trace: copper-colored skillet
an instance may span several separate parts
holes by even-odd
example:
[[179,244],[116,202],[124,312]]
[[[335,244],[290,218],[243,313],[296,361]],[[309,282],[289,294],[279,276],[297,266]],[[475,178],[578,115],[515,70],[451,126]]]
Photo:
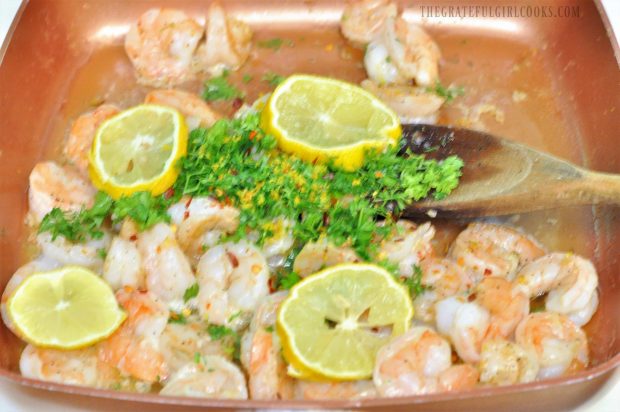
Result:
[[[444,124],[459,124],[468,109],[480,103],[492,103],[503,112],[503,119],[484,114],[479,118],[488,132],[518,141],[595,170],[620,172],[620,147],[617,143],[620,103],[620,74],[604,21],[593,1],[554,1],[558,6],[578,7],[579,17],[525,18],[505,17],[423,18],[419,3],[401,1],[411,9],[407,16],[424,24],[440,45],[443,55],[441,71],[443,82],[464,85],[467,94],[445,108],[440,121]],[[147,90],[136,86],[130,66],[122,50],[122,38],[129,24],[149,7],[172,4],[168,1],[85,0],[31,0],[24,8],[0,67],[0,280],[3,286],[26,257],[23,219],[27,206],[27,177],[35,162],[58,155],[60,144],[71,120],[94,104],[107,100],[127,106],[139,102]],[[571,250],[592,258],[600,274],[600,309],[587,328],[591,350],[591,367],[573,376],[522,385],[416,397],[357,401],[291,402],[234,401],[164,397],[81,388],[22,378],[17,371],[22,343],[2,325],[0,329],[0,376],[15,382],[54,391],[160,405],[161,410],[174,410],[172,404],[228,408],[372,408],[388,410],[417,408],[427,410],[565,410],[575,406],[597,391],[620,361],[620,258],[620,208],[609,206],[592,207],[565,207],[506,218],[532,233],[552,249]],[[226,1],[226,8],[252,24],[258,39],[277,37],[293,39],[296,46],[275,51],[262,48],[237,76],[250,72],[257,80],[269,69],[283,75],[298,72],[322,74],[358,82],[364,78],[360,51],[347,46],[337,31],[337,22],[343,1]],[[175,0],[173,5],[196,17],[203,17],[209,5],[205,0]],[[249,101],[270,88],[259,80],[247,86]],[[105,402],[106,406],[121,410],[129,404]],[[526,93],[526,100],[514,101],[514,91]],[[471,5],[494,5],[498,2],[471,1]],[[424,5],[456,4],[427,1]],[[199,83],[187,87],[198,92]],[[80,397],[83,406],[92,404]]]

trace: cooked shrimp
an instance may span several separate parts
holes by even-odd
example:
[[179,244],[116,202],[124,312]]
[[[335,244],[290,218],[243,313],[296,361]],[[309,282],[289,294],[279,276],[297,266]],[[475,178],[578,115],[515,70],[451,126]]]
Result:
[[219,355],[228,359],[231,355],[230,351],[227,351],[221,340],[215,341],[211,339],[203,322],[189,322],[184,324],[172,323],[168,323],[165,327],[161,335],[159,342],[159,346],[165,362],[170,373],[173,373],[180,369],[187,364],[195,361],[197,356]]
[[99,351],[99,359],[103,362],[116,368],[124,375],[151,383],[164,378],[168,375],[168,369],[160,349],[160,338],[169,318],[169,310],[154,295],[148,292],[129,291],[122,289],[116,293],[117,299],[127,313],[127,319],[116,332],[100,344]]
[[437,121],[439,110],[445,101],[445,99],[423,88],[404,85],[379,85],[371,80],[367,79],[361,82],[361,86],[375,95],[393,110],[397,113],[402,123],[428,123],[433,124]]
[[6,307],[6,303],[18,286],[28,277],[36,273],[55,269],[61,266],[59,263],[51,259],[41,256],[36,259],[22,266],[16,270],[6,285],[2,294],[0,304],[0,311],[3,322],[13,333],[17,334],[11,318],[8,314]]
[[180,201],[171,206],[168,211],[172,221],[177,227],[176,236],[181,246],[189,256],[192,263],[196,263],[207,248],[215,245],[223,234],[232,234],[238,227],[239,211],[233,207],[224,205],[209,197],[183,197]]
[[340,382],[323,382],[300,380],[296,380],[295,385],[295,399],[312,400],[323,400],[330,399],[335,400],[354,399],[373,398],[377,397],[377,391],[373,382],[370,380],[344,381]]
[[452,363],[451,356],[451,350],[449,342],[443,338],[430,328],[418,326],[412,328],[404,334],[381,348],[377,354],[373,376],[373,380],[380,395],[392,397],[434,393],[440,391],[439,378],[440,374],[450,368]]
[[511,338],[515,329],[520,322],[528,315],[530,304],[528,296],[510,282],[505,279],[498,277],[490,277],[482,280],[477,286],[475,290],[475,302],[489,311],[490,315],[489,326],[485,338],[494,338],[498,337],[507,338]]
[[[594,292],[589,302],[580,310],[575,311],[565,314],[578,326],[582,326],[588,323],[596,311],[598,307],[599,302],[598,293]],[[553,306],[548,306],[548,311],[555,311],[550,309]]]
[[461,364],[457,365],[453,365],[439,374],[438,381],[440,391],[460,391],[472,389],[478,384],[480,375],[478,371],[474,366],[467,364]]
[[467,302],[465,298],[454,296],[438,301],[435,307],[437,330],[444,335],[449,337],[457,353],[465,362],[474,363],[479,361],[481,346],[489,327],[490,319],[490,315],[487,310],[474,302]]
[[399,267],[399,272],[401,276],[411,277],[414,272],[414,266],[419,264],[423,259],[431,256],[433,252],[431,241],[435,233],[434,227],[428,222],[419,226],[409,221],[401,220],[397,222],[393,235],[382,241],[380,246],[379,259],[386,259]]
[[125,38],[125,50],[137,73],[138,83],[159,87],[167,87],[174,86],[195,78],[192,68],[193,57],[204,34],[203,28],[195,21],[179,10],[158,8],[149,10],[142,14],[137,23],[131,26]]
[[139,234],[137,240],[137,246],[140,253],[145,274],[146,288],[172,307],[183,306],[183,296],[186,290],[196,282],[188,260],[181,250],[171,227],[163,223],[159,223],[150,229]]
[[268,331],[263,328],[250,332],[251,336],[251,343],[248,349],[250,361],[246,368],[249,377],[248,382],[251,399],[291,399],[293,395],[293,381],[287,374],[287,368],[281,354],[281,347],[278,336],[272,330]]
[[598,285],[598,276],[596,270],[590,261],[582,257],[569,253],[551,253],[530,263],[520,271],[515,283],[521,290],[531,298],[548,293],[545,303],[546,310],[566,315],[578,326],[582,326],[588,322],[596,310],[598,303],[597,289]]
[[418,86],[432,86],[438,81],[438,64],[441,54],[438,46],[422,27],[415,24],[406,22],[402,17],[395,18],[391,17],[386,20],[384,32],[383,41],[391,58],[391,62],[395,65],[402,78],[413,79]]
[[277,292],[264,298],[254,314],[249,329],[244,335],[241,342],[241,361],[249,376],[248,385],[251,399],[291,399],[293,395],[293,380],[288,376],[286,371],[287,367],[281,354],[282,349],[278,335],[275,330],[276,313],[280,304],[287,296],[288,292]]
[[245,23],[235,19],[229,18],[224,10],[218,2],[213,2],[209,8],[206,26],[206,41],[198,48],[194,64],[194,69],[199,72],[207,71],[211,76],[219,76],[226,70],[237,70],[247,59],[251,50],[252,29]]
[[115,290],[128,286],[134,289],[145,289],[144,271],[142,267],[142,259],[138,250],[136,243],[119,237],[114,237],[107,252],[103,267],[103,277],[110,286]]
[[246,317],[238,315],[255,310],[261,299],[269,294],[269,270],[265,259],[257,248],[245,241],[241,241],[237,243],[227,243],[213,247],[206,252],[199,261],[197,269],[197,278],[199,286],[199,292],[197,298],[199,313],[208,319],[211,324],[226,325],[235,329],[245,326]]
[[518,268],[531,261],[545,254],[543,247],[533,238],[509,227],[485,223],[473,223],[458,235],[450,249],[449,254],[457,263],[475,273],[478,281],[487,276],[497,276],[513,280]]
[[174,89],[161,89],[159,90],[154,90],[148,93],[145,98],[145,103],[156,104],[171,107],[178,110],[184,117],[190,131],[199,127],[209,127],[219,119],[221,115],[211,109],[207,103],[197,95],[182,90]]
[[274,220],[268,228],[272,232],[272,236],[266,239],[261,249],[264,256],[269,260],[270,266],[281,266],[286,258],[287,253],[292,247],[294,242],[293,231],[294,224],[291,220],[281,217]]
[[538,359],[535,352],[530,348],[527,349],[516,343],[501,339],[491,339],[485,341],[482,346],[479,365],[480,375],[480,382],[495,385],[505,385],[530,382],[536,379],[539,369]]
[[421,284],[432,289],[442,297],[448,297],[471,289],[474,285],[473,275],[469,272],[458,265],[453,261],[447,258],[429,258],[421,261],[420,265],[422,273]]
[[209,355],[201,358],[199,363],[189,363],[170,377],[159,394],[171,396],[185,396],[211,398],[232,399],[247,399],[248,395],[244,375],[235,364],[219,356]]
[[110,388],[118,377],[113,368],[99,361],[96,347],[92,346],[87,348],[76,350],[59,350],[43,348],[38,348],[29,344],[22,352],[19,365],[21,374],[25,377],[73,385],[86,386],[101,388]]
[[[388,50],[383,41],[380,39],[371,42],[367,45],[363,61],[366,72],[369,78],[363,81],[362,85],[373,93],[382,90],[378,87],[388,85],[406,85],[409,80],[402,76],[397,67],[392,63],[392,59],[388,52]],[[364,86],[363,82],[370,83]]]
[[78,212],[83,208],[87,208],[92,205],[96,191],[92,185],[73,168],[66,166],[62,167],[54,162],[49,161],[36,164],[29,177],[29,206],[31,215],[37,225],[53,208],[58,208],[65,212]]
[[75,265],[87,267],[97,272],[100,272],[104,263],[101,251],[106,251],[110,242],[110,236],[105,230],[102,237],[98,239],[91,239],[83,243],[74,243],[60,236],[53,240],[53,236],[47,232],[37,235],[36,240],[41,250],[43,257],[58,262],[63,265]]
[[517,343],[528,349],[534,350],[537,356],[540,368],[537,376],[540,380],[578,371],[585,368],[589,362],[587,337],[584,332],[567,317],[558,313],[548,312],[531,313],[527,318],[518,325],[515,335]]
[[308,242],[301,250],[295,259],[293,266],[293,271],[302,277],[315,273],[323,268],[335,265],[341,263],[349,263],[358,262],[361,260],[354,250],[346,246],[336,246],[324,237],[314,242]]
[[353,42],[359,44],[363,44],[368,43],[382,33],[386,19],[396,17],[397,13],[397,6],[391,0],[357,0],[350,2],[345,8],[341,20],[341,30],[344,37]]
[[106,120],[119,113],[120,109],[113,105],[107,104],[103,104],[95,109],[78,117],[73,123],[66,143],[63,149],[63,153],[72,163],[82,175],[88,176],[88,167],[89,163],[88,156],[95,134],[99,126]]
[[426,258],[420,264],[422,274],[421,283],[426,289],[414,299],[414,314],[415,318],[424,322],[429,323],[433,322],[435,317],[434,308],[435,303],[439,300],[459,293],[467,291],[473,287],[474,283],[473,275],[450,259],[444,258]]

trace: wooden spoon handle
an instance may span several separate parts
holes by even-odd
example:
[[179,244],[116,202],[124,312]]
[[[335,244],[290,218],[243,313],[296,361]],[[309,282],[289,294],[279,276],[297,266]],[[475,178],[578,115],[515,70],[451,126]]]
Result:
[[615,204],[620,204],[620,175],[586,171],[583,178],[580,181],[579,195],[590,201],[594,204],[600,203]]

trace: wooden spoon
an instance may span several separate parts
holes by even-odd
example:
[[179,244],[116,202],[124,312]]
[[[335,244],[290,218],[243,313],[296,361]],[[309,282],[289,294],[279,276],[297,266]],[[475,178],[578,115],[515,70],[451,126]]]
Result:
[[428,125],[403,125],[403,136],[407,148],[416,153],[425,153],[429,157],[440,159],[456,153],[465,163],[460,184],[446,199],[438,201],[432,199],[416,202],[403,211],[406,216],[428,215],[442,217],[467,217],[501,215],[567,206],[604,203],[620,204],[620,175],[594,172],[576,166],[568,162],[517,143],[485,133],[467,129]]

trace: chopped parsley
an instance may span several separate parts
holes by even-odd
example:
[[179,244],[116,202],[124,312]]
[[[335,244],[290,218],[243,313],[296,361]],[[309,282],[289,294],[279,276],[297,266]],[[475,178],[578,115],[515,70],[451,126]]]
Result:
[[433,87],[427,87],[426,90],[428,92],[432,92],[445,99],[447,103],[451,102],[457,97],[464,95],[465,93],[463,86],[456,86],[446,87],[442,85],[438,80]]
[[243,83],[247,84],[248,83],[253,79],[253,76],[249,74],[244,74],[242,78]]
[[380,260],[382,261],[377,262],[378,265],[383,267],[385,269],[396,278],[400,278],[400,273],[398,264],[392,262],[386,259]]
[[114,223],[121,222],[124,218],[129,217],[137,224],[140,230],[144,230],[151,227],[157,223],[163,222],[167,223],[170,222],[170,217],[167,213],[168,208],[172,202],[164,196],[153,196],[147,192],[137,192],[127,197],[122,197],[115,202],[111,216]]
[[281,83],[286,79],[286,77],[273,72],[266,72],[262,77],[262,81],[266,82],[270,85],[274,87],[279,85]]
[[194,363],[199,364],[201,363],[202,359],[202,357],[200,353],[199,352],[195,352],[194,357]]
[[207,331],[211,339],[215,341],[220,340],[227,336],[233,336],[236,332],[226,326],[220,325],[211,324],[207,326]]
[[168,323],[177,324],[185,324],[187,323],[187,319],[182,313],[170,312],[170,316],[168,320]]
[[276,288],[280,290],[289,290],[302,279],[297,273],[291,271],[291,272],[282,275],[278,275],[276,281]]
[[61,236],[73,242],[78,242],[85,241],[89,239],[98,239],[102,237],[104,233],[101,227],[105,220],[112,210],[114,203],[112,199],[103,192],[98,192],[92,207],[88,209],[84,209],[76,213],[65,213],[60,208],[55,208],[44,217],[38,229],[38,233],[50,232],[53,241],[59,236]]
[[412,298],[414,298],[423,293],[426,289],[422,284],[422,277],[423,273],[419,265],[413,265],[413,273],[411,277],[405,277],[402,281],[403,283],[408,289]]
[[191,299],[197,296],[198,296],[199,291],[199,287],[198,283],[196,283],[186,289],[184,293],[183,298],[184,302],[186,303]]
[[294,47],[294,43],[291,39],[274,38],[270,38],[272,39],[261,40],[256,43],[258,47],[271,49],[277,52],[285,43],[289,47]]
[[207,101],[228,100],[232,100],[238,98],[242,98],[243,94],[240,90],[230,83],[227,79],[229,73],[225,70],[224,73],[220,76],[209,79],[204,84],[205,88],[203,92],[203,98]]
[[127,197],[123,197],[115,201],[105,193],[99,191],[96,196],[92,207],[76,213],[65,213],[58,208],[54,209],[44,217],[39,228],[39,233],[50,232],[53,240],[61,236],[73,242],[82,242],[91,239],[100,239],[103,235],[102,226],[109,216],[114,224],[120,222],[128,216],[137,224],[140,230],[144,230],[160,222],[169,222],[170,218],[167,212],[167,208],[171,204],[171,200],[161,196],[154,197],[147,192],[137,192]]
[[240,311],[238,311],[229,316],[228,320],[229,324],[231,322],[240,316],[241,316],[242,312]]
[[270,325],[266,327],[265,326],[264,330],[269,333],[275,332],[274,331],[274,326],[272,325]]
[[217,325],[211,324],[207,326],[207,331],[212,341],[220,341],[220,340],[224,342],[223,348],[225,352],[232,356],[234,360],[239,360],[240,352],[240,344],[241,336],[235,331],[227,327],[222,325]]
[[274,232],[274,221],[281,216],[296,222],[292,233],[300,244],[316,240],[322,235],[326,235],[337,245],[350,244],[363,259],[370,260],[377,240],[385,237],[391,231],[390,224],[378,225],[379,220],[393,222],[406,205],[430,195],[440,200],[457,186],[463,163],[458,157],[452,156],[440,161],[426,159],[422,156],[409,153],[404,157],[398,154],[400,148],[394,147],[384,152],[368,152],[363,166],[355,172],[347,172],[329,165],[313,165],[275,150],[276,140],[259,129],[259,114],[250,114],[243,119],[222,119],[207,129],[196,129],[190,135],[187,155],[181,162],[181,173],[175,184],[175,192],[193,196],[213,196],[222,202],[240,208],[240,225],[231,240],[242,238],[251,232],[257,233],[259,245]]

